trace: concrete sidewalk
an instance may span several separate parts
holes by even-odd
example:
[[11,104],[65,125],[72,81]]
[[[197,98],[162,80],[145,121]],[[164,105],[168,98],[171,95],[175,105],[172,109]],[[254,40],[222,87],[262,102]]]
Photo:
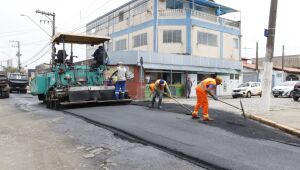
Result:
[[[291,98],[271,98],[271,110],[268,112],[262,112],[260,109],[260,103],[261,98],[257,97],[253,97],[251,98],[241,98],[237,99],[223,98],[219,99],[236,106],[240,108],[240,100],[242,101],[244,108],[245,112],[249,115],[249,118],[253,119],[260,122],[279,129],[296,136],[300,137],[300,101],[296,102]],[[227,111],[238,114],[242,113],[241,111],[232,107],[217,101],[211,100],[210,98],[209,103],[209,108],[222,110]],[[193,106],[194,106],[196,102],[196,98],[188,98],[190,99],[182,98],[175,99],[183,104],[187,104]],[[165,97],[164,102],[177,103],[173,100]],[[190,108],[193,109],[193,107]]]

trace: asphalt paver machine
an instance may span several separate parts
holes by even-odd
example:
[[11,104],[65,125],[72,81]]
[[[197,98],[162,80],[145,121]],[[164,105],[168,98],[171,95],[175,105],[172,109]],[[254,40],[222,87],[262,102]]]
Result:
[[[30,81],[30,90],[32,95],[35,95],[46,104],[47,108],[59,109],[62,106],[69,105],[93,103],[116,103],[120,104],[125,103],[130,103],[131,100],[126,92],[124,100],[115,100],[115,86],[105,82],[104,75],[105,65],[96,64],[95,62],[88,64],[73,64],[73,44],[91,45],[91,46],[103,44],[111,39],[109,37],[81,35],[75,34],[58,34],[52,38],[52,43],[58,44],[62,44],[63,48],[62,50],[58,50],[57,54],[52,59],[50,63],[50,71],[36,75],[37,76]],[[68,59],[65,47],[65,43],[71,44],[71,49],[70,56]]]

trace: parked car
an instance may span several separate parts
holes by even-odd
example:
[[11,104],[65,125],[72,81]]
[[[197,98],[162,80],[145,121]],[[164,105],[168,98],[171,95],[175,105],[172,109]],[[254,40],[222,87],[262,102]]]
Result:
[[259,82],[248,82],[240,84],[237,88],[233,89],[232,96],[233,98],[242,97],[246,97],[250,98],[252,96],[261,96],[262,92],[262,90],[261,83]]
[[9,98],[9,87],[7,77],[5,74],[0,72],[0,97]]
[[280,97],[278,96],[287,97],[293,97],[293,92],[295,84],[299,81],[286,81],[282,83],[278,86],[276,86],[272,89],[272,93],[274,97]]
[[293,96],[294,101],[298,101],[298,100],[300,97],[300,81],[298,82],[294,85]]

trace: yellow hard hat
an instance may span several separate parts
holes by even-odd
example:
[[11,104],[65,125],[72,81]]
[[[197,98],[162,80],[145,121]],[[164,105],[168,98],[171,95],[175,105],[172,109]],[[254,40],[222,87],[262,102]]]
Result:
[[216,76],[216,80],[220,82],[220,85],[223,81],[223,78],[219,76]]

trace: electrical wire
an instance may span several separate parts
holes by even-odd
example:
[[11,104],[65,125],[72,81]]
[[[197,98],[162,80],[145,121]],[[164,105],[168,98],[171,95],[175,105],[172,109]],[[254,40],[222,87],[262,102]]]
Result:
[[[102,6],[100,6],[87,15],[81,22],[82,22],[92,15],[97,11],[101,9],[102,8],[103,8],[107,5],[109,4],[107,3],[114,1],[112,0],[108,0],[104,3],[100,5]],[[87,24],[82,24],[84,25],[79,26],[70,32],[75,32],[87,26],[85,25]]]
[[30,63],[29,63],[25,65],[26,67],[34,63],[42,58],[53,49],[49,47],[47,51],[46,51],[38,58]]
[[26,64],[27,63],[39,56],[40,53],[44,51],[48,46],[49,49],[49,43],[48,43],[44,45],[37,53],[33,55],[34,56],[24,62],[21,64]]
[[45,40],[47,39],[43,40],[41,40],[29,42],[22,43],[22,46],[27,46],[39,44],[42,42],[50,41],[48,40],[50,39]]

